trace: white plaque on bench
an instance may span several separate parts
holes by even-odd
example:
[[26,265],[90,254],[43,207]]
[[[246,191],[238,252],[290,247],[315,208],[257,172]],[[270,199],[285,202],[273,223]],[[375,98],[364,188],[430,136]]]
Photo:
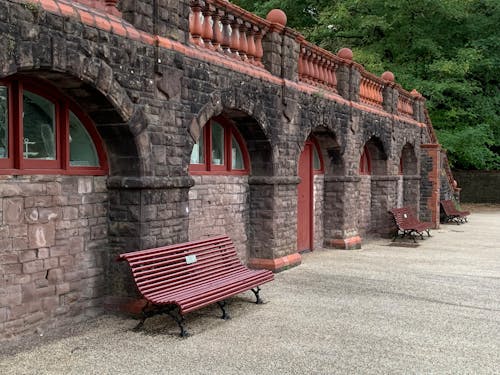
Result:
[[187,264],[191,264],[196,262],[197,260],[196,255],[192,254],[194,255],[189,255],[185,257],[186,263]]

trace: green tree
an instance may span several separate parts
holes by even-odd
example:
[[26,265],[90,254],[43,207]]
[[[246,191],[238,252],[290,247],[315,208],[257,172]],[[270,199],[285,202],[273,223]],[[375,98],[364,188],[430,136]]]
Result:
[[500,169],[500,31],[500,0],[345,0],[323,1],[305,0],[300,2],[288,0],[249,1],[242,0],[233,2],[264,17],[271,8],[282,8],[288,16],[288,26],[301,31],[307,39],[334,53],[343,47],[351,47],[357,61],[376,74],[391,70],[400,84],[409,89],[417,88],[428,100],[427,105],[441,144],[447,149],[450,163],[457,168]]

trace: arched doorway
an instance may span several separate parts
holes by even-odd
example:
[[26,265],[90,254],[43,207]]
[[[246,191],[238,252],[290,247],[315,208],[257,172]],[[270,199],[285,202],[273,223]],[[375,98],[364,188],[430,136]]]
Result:
[[314,244],[314,174],[322,172],[322,165],[321,158],[316,141],[312,138],[305,142],[304,148],[299,158],[298,169],[298,175],[300,179],[297,192],[297,250],[300,252],[313,250]]

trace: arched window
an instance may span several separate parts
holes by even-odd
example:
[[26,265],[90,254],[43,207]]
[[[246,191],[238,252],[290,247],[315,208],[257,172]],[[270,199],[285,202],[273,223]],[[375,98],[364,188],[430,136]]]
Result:
[[231,122],[220,116],[208,121],[203,128],[202,133],[199,138],[197,143],[193,146],[189,169],[190,173],[195,174],[248,174],[250,169],[248,153],[243,139],[237,130]]
[[49,174],[102,175],[107,173],[107,165],[105,153],[100,139],[90,119],[72,102],[46,83],[34,80],[9,79],[0,82],[0,174]]
[[359,165],[359,173],[363,175],[370,175],[371,173],[371,162],[369,153],[368,148],[364,145],[362,156],[361,154]]
[[312,154],[313,170],[314,174],[322,174],[324,173],[323,160],[321,156],[320,149],[316,139],[310,137],[310,141],[312,145]]

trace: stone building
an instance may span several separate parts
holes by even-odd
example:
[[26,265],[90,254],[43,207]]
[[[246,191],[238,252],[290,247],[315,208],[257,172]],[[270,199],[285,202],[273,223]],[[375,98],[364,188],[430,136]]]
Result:
[[227,233],[235,242],[243,263],[276,271],[301,263],[300,252],[317,248],[360,248],[364,237],[388,235],[395,228],[387,209],[402,205],[413,206],[423,220],[439,224],[439,198],[454,193],[453,180],[426,113],[424,97],[399,87],[390,71],[377,78],[354,61],[351,51],[343,48],[336,56],[306,41],[302,35],[286,27],[286,18],[281,11],[272,11],[265,21],[223,0],[190,1],[154,0],[4,0],[0,1],[0,330],[0,339],[71,321],[76,322],[101,313],[106,302],[113,304],[134,293],[126,267],[113,261],[118,253]]

